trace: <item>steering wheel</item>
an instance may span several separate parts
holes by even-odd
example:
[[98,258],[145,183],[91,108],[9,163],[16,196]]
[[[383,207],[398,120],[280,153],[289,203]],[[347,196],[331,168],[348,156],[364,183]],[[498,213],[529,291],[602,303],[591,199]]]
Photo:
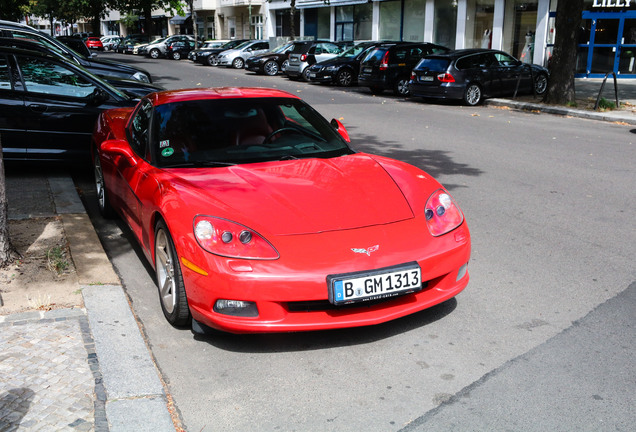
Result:
[[308,136],[312,138],[315,138],[307,132],[302,131],[302,130],[291,127],[282,127],[278,129],[277,129],[272,132],[266,137],[265,138],[262,144],[263,145],[269,144],[274,136],[281,133],[294,133]]

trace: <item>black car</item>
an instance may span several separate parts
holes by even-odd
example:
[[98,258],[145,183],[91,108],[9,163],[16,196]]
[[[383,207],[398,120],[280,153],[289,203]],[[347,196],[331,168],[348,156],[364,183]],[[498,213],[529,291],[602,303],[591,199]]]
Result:
[[[141,81],[135,80],[118,78],[113,76],[103,76],[102,79],[126,94],[132,97],[141,97],[151,92],[164,90],[162,87]],[[62,61],[68,61],[67,58],[58,52],[50,49],[45,46],[33,41],[25,39],[7,38],[0,38],[0,51],[4,48],[9,47],[38,52],[56,57]]]
[[464,49],[445,54],[430,55],[423,58],[414,69],[411,76],[410,87],[411,95],[427,98],[463,100],[467,105],[476,105],[482,102],[484,98],[493,96],[512,95],[517,91],[521,93],[533,92],[538,95],[542,95],[547,90],[548,78],[549,74],[547,69],[537,65],[525,64],[505,52],[487,49]]
[[269,52],[248,58],[245,62],[245,69],[260,74],[264,74],[270,76],[276,76],[280,71],[284,72],[288,64],[289,54],[299,42],[289,42],[289,43],[281,45]]
[[149,37],[145,35],[133,35],[125,37],[118,46],[116,51],[119,53],[132,54],[136,45],[149,43]]
[[72,62],[83,67],[93,74],[103,77],[111,77],[123,79],[134,79],[148,83],[152,82],[150,74],[146,71],[138,67],[106,60],[98,60],[90,56],[84,56],[71,49],[59,41],[46,34],[25,25],[13,22],[0,20],[0,37],[32,40],[45,46],[52,50],[56,51]]
[[357,44],[334,58],[314,64],[309,69],[308,77],[310,82],[331,83],[346,87],[357,83],[360,67],[360,61],[368,52],[372,48],[384,42],[363,42]]
[[187,41],[178,41],[174,42],[167,46],[166,53],[166,57],[176,60],[179,60],[187,57],[190,51],[194,50],[195,47],[195,43],[192,39]]
[[222,41],[218,40],[211,40],[209,41],[204,41],[200,43],[198,48],[193,50],[188,53],[188,59],[194,61],[196,60],[197,53],[211,49],[215,49],[220,47],[228,42],[227,40]]
[[92,58],[93,56],[89,49],[81,38],[73,36],[59,36],[55,38],[61,42],[65,45],[84,57],[88,58]]
[[358,82],[360,86],[368,87],[374,94],[378,94],[390,88],[397,96],[409,96],[409,83],[411,72],[421,58],[429,54],[450,52],[448,48],[430,43],[414,43],[402,42],[400,43],[389,43],[380,45],[369,51],[361,62]]
[[69,161],[76,160],[89,162],[91,139],[97,115],[105,109],[134,106],[138,99],[130,97],[103,80],[78,66],[52,55],[10,47],[1,47],[0,52],[0,133],[2,137],[3,157],[5,161]]
[[232,49],[245,42],[250,39],[237,39],[228,42],[220,47],[212,49],[208,49],[196,52],[196,57],[193,61],[204,65],[215,66],[218,64],[217,57],[220,53],[227,50]]

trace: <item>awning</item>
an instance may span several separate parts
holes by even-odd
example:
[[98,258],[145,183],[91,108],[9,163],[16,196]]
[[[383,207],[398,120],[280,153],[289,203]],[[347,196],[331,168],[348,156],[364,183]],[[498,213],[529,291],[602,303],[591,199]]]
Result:
[[176,16],[170,19],[170,23],[172,24],[179,25],[184,24],[187,19],[189,19],[191,14],[187,12],[185,16]]
[[330,0],[329,4],[326,4],[324,0],[297,0],[296,7],[298,9],[313,8],[329,6],[346,6],[358,4],[368,3],[368,0]]

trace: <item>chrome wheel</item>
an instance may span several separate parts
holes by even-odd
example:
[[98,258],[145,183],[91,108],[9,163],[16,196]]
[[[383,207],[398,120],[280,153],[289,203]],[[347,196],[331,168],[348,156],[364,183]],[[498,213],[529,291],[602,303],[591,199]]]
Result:
[[270,61],[266,62],[264,66],[264,71],[266,75],[270,76],[274,76],[278,74],[279,68],[279,67],[276,61],[270,60]]
[[546,75],[542,73],[535,78],[534,85],[534,90],[537,95],[541,95],[545,93],[547,89],[548,83],[548,79]]
[[172,56],[174,60],[180,60],[181,56],[182,55],[178,52],[173,52],[173,55]]
[[155,229],[155,259],[156,281],[158,288],[162,310],[168,322],[176,326],[184,325],[189,323],[191,318],[182,275],[177,253],[172,239],[165,223],[160,219]]
[[408,96],[410,93],[409,85],[409,81],[408,79],[400,78],[397,82],[395,88],[395,94],[399,96]]
[[469,84],[465,92],[464,96],[464,100],[468,105],[473,106],[477,105],[481,102],[482,98],[482,94],[480,86],[476,84]]
[[99,154],[95,153],[94,170],[95,188],[98,202],[98,206],[100,213],[104,217],[110,218],[114,215],[114,211],[110,204],[105,185]]
[[156,234],[155,249],[156,276],[162,305],[167,313],[171,313],[175,310],[176,299],[175,292],[174,267],[174,257],[171,250],[166,233],[163,229],[159,229]]
[[353,75],[351,71],[347,69],[345,69],[340,71],[337,75],[336,80],[338,85],[341,86],[346,87],[351,85],[353,81]]
[[233,60],[232,65],[235,69],[242,69],[244,66],[244,60],[240,57]]
[[285,72],[289,64],[289,60],[284,60],[281,66],[281,71],[284,72]]
[[155,48],[156,49],[152,49],[149,54],[151,58],[155,59],[159,58],[160,54],[159,50]]

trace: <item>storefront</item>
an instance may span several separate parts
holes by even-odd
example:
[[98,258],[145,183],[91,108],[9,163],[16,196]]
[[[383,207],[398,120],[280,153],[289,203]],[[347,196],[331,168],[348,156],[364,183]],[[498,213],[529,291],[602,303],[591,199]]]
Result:
[[579,39],[576,77],[603,77],[608,73],[614,72],[619,78],[636,78],[636,0],[586,0]]

